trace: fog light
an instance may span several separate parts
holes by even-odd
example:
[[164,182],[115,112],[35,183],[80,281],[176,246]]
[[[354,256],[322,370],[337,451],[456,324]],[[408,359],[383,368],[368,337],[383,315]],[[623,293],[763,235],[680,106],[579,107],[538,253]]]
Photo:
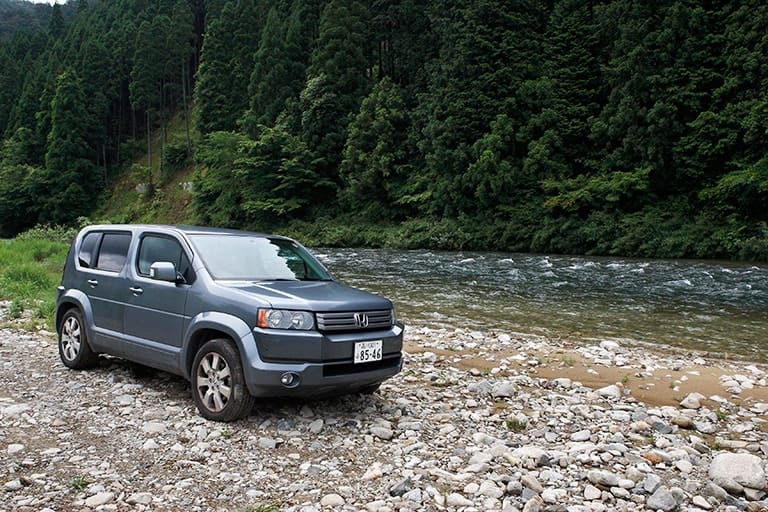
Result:
[[280,380],[282,385],[288,388],[292,388],[298,386],[300,379],[299,375],[295,373],[291,372],[287,372],[282,375]]

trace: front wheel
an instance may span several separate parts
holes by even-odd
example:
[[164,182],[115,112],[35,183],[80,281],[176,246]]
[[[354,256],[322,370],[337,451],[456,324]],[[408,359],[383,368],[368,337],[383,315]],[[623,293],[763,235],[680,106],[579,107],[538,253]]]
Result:
[[80,370],[89,368],[95,366],[98,360],[98,356],[92,351],[88,343],[85,327],[82,315],[78,309],[70,309],[64,315],[59,325],[58,334],[58,345],[60,358],[64,365],[72,369]]
[[192,377],[192,392],[195,403],[201,415],[210,420],[227,422],[236,420],[247,416],[253,407],[254,399],[249,393],[245,384],[242,365],[238,350],[232,341],[227,339],[214,339],[205,343],[198,351],[193,362]]

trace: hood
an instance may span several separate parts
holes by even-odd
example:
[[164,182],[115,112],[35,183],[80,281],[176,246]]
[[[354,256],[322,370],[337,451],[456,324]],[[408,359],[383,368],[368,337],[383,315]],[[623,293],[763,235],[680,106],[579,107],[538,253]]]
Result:
[[270,303],[273,308],[304,310],[318,312],[345,311],[382,310],[392,308],[392,304],[389,300],[377,295],[341,284],[335,281],[265,281],[261,282],[218,282],[219,285],[235,288],[242,292],[252,294]]

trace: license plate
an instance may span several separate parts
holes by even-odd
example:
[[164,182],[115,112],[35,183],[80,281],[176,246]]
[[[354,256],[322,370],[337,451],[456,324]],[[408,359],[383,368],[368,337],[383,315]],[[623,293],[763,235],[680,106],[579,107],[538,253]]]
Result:
[[354,364],[363,363],[382,360],[382,340],[372,340],[374,341],[359,342],[355,343],[354,360]]

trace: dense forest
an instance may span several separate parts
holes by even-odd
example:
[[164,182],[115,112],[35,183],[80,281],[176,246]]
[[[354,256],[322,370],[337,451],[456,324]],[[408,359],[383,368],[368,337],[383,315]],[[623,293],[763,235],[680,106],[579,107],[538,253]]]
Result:
[[[17,0],[0,0],[0,236],[12,236],[38,223],[71,224],[110,199],[110,182],[130,171],[144,183],[141,200],[150,201],[159,184],[178,169],[190,168],[192,183],[188,222],[223,226],[306,232],[324,243],[375,244],[445,248],[671,257],[768,259],[768,4],[762,1],[720,2],[613,0],[225,0],[70,0],[66,5],[36,6]],[[184,137],[168,138],[171,116],[183,120]],[[159,159],[149,155],[158,136],[161,142]]]

